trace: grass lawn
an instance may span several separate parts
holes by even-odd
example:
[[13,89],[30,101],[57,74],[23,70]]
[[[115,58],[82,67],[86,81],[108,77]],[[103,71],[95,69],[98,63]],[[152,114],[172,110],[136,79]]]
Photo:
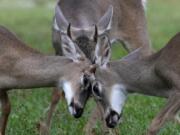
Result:
[[[51,27],[53,12],[53,8],[41,7],[33,7],[23,8],[23,6],[19,7],[15,5],[12,8],[7,5],[13,5],[10,1],[0,0],[0,25],[4,25],[14,32],[25,42],[32,46],[32,47],[47,53],[53,53],[53,49],[51,43]],[[48,106],[50,102],[51,94],[51,89],[34,89],[32,90],[26,90],[23,92],[22,90],[10,91],[9,93],[12,104],[12,111],[9,119],[7,131],[7,135],[34,135],[38,134],[36,128],[36,123],[46,115],[44,111]],[[148,28],[153,48],[157,50],[161,48],[165,45],[170,38],[178,32],[180,32],[180,0],[149,0],[147,8],[147,12]],[[159,98],[147,97],[140,95],[130,95],[124,110],[124,119],[123,124],[117,127],[121,135],[139,135],[144,134],[146,130],[152,119],[159,111],[163,106],[166,100]],[[51,130],[51,134],[54,135],[60,134],[61,135],[83,135],[82,130],[94,105],[93,100],[89,101],[84,113],[83,117],[80,119],[74,119],[68,112],[65,100],[59,103],[58,108],[54,116]],[[161,130],[160,135],[180,135],[180,125],[172,122],[168,122],[165,127]],[[113,54],[113,58],[119,57],[119,53],[122,56],[126,53],[123,51],[116,52]],[[101,135],[98,123],[96,130],[97,134]],[[10,0],[14,3],[19,0]]]

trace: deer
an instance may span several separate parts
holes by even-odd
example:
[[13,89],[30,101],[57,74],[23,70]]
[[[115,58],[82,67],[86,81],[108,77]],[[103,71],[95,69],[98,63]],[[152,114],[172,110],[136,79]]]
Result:
[[[129,52],[131,52],[141,46],[144,46],[145,50],[143,53],[145,55],[151,54],[149,38],[146,26],[146,20],[144,11],[146,0],[92,0],[93,1],[85,0],[58,0],[55,9],[55,14],[53,19],[52,36],[52,43],[55,50],[55,55],[63,55],[61,47],[61,34],[65,34],[69,36],[73,41],[77,43],[78,47],[83,51],[87,58],[94,64],[94,55],[95,49],[97,42],[97,38],[105,34],[109,36],[111,44],[118,42],[122,43],[123,47]],[[49,130],[53,113],[54,112],[59,101],[63,94],[55,88],[53,92],[51,102],[45,122],[40,122],[40,126],[43,132],[47,132]],[[102,109],[99,109],[100,106],[95,108],[89,120],[84,129],[87,135],[92,131],[92,127],[101,116]]]
[[92,93],[96,100],[102,107],[104,111],[103,116],[105,120],[108,127],[113,128],[120,122],[122,117],[123,107],[127,99],[128,93],[137,93],[150,96],[162,97],[167,99],[167,103],[161,110],[158,115],[154,118],[148,129],[147,135],[156,135],[164,124],[168,121],[174,119],[174,117],[178,117],[178,113],[180,110],[180,61],[179,63],[180,55],[180,33],[177,33],[161,50],[148,56],[143,56],[142,53],[144,51],[144,47],[140,47],[126,56],[119,60],[110,61],[110,57],[111,53],[110,45],[107,37],[104,37],[106,42],[103,44],[98,44],[95,53],[95,63],[97,64],[97,68],[95,74],[95,80],[92,84]]
[[13,33],[6,28],[2,26],[0,26],[0,73],[0,99],[2,107],[2,110],[0,122],[0,134],[5,135],[5,131],[8,119],[11,109],[10,101],[8,96],[8,92],[13,89],[21,89],[45,87],[56,87],[60,90],[62,88],[64,92],[70,114],[76,118],[78,118],[82,115],[85,104],[89,96],[90,92],[88,87],[90,87],[90,83],[94,78],[95,66],[92,65],[90,61],[86,58],[84,54],[78,47],[69,37],[65,35],[61,35],[62,43],[62,50],[65,56],[54,56],[46,55],[36,50],[29,47],[24,43]]

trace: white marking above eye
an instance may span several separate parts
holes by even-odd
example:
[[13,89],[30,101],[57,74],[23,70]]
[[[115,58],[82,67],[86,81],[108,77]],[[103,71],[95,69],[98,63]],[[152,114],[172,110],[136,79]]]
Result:
[[55,30],[59,31],[60,30],[57,24],[56,17],[54,20],[54,25],[53,25]]
[[127,97],[127,92],[124,85],[116,84],[112,86],[112,91],[110,99],[111,107],[111,108],[119,114],[120,114],[125,103],[125,101]]
[[67,102],[69,106],[73,98],[74,94],[74,92],[73,92],[71,83],[67,81],[64,81],[63,84],[63,88],[65,95],[65,97],[67,101]]

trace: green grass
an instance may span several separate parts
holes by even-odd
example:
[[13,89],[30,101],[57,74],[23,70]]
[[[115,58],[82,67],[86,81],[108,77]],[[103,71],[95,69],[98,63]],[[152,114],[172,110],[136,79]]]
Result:
[[[53,13],[54,10],[51,8],[39,7],[25,8],[15,8],[15,6],[12,8],[8,7],[8,2],[5,3],[3,8],[0,1],[0,24],[6,26],[17,34],[24,41],[33,47],[44,52],[49,53],[53,53],[53,49],[51,43],[51,25]],[[10,91],[9,93],[12,104],[12,111],[9,119],[7,131],[7,135],[34,135],[38,134],[36,128],[36,124],[39,120],[45,116],[44,110],[48,107],[50,101],[51,93],[51,89],[35,89],[33,90],[27,90],[23,92],[22,90],[16,91]],[[153,47],[158,50],[163,47],[172,36],[176,33],[180,31],[180,0],[149,0],[147,10],[148,27]],[[144,134],[146,130],[152,119],[159,111],[161,107],[163,107],[165,100],[159,98],[147,97],[139,95],[130,95],[124,110],[124,120],[123,124],[117,127],[119,131],[122,135],[139,135]],[[58,108],[54,115],[51,130],[51,134],[54,135],[60,134],[63,135],[83,135],[82,130],[94,105],[95,105],[93,101],[89,101],[86,109],[82,118],[77,120],[72,117],[67,110],[67,107],[65,101],[61,101],[58,105]],[[161,130],[160,135],[180,135],[180,125],[170,122]],[[114,58],[120,55],[122,56],[127,53],[124,51],[114,51],[113,56]],[[98,124],[96,130],[97,134],[101,135]]]

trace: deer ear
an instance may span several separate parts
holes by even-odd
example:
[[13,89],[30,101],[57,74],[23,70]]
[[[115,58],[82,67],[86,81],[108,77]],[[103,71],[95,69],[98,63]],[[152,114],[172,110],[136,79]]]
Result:
[[102,67],[107,67],[108,63],[110,60],[111,54],[111,50],[109,38],[105,35],[100,37],[99,37],[98,41],[96,45],[95,54],[95,63]]
[[98,34],[101,35],[107,31],[109,31],[111,28],[112,21],[113,15],[113,7],[111,4],[108,9],[104,15],[102,18],[101,16],[101,18],[97,24],[98,30]]
[[53,26],[55,30],[60,31],[60,32],[65,34],[66,33],[67,35],[67,31],[69,24],[69,23],[63,14],[61,9],[59,5],[58,4],[55,8],[55,13],[54,22]]
[[77,43],[75,43],[70,39],[68,35],[64,34],[61,34],[62,49],[63,55],[71,59],[75,62],[77,62],[81,61],[85,59],[85,55],[84,54],[79,48],[76,44]]

